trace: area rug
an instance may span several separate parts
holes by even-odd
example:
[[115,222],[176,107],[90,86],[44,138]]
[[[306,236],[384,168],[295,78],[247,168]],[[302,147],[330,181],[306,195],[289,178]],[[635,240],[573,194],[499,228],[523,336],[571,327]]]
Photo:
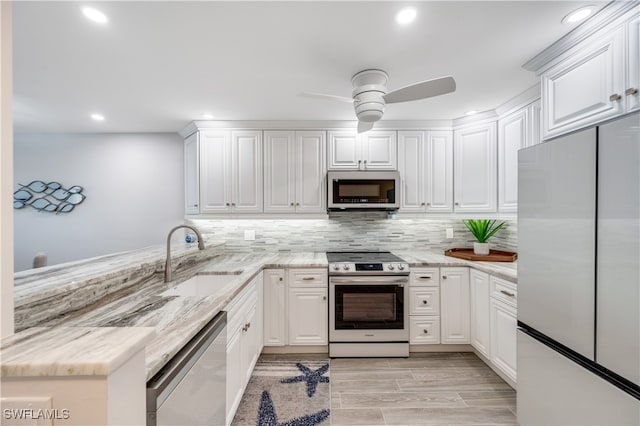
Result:
[[330,410],[329,359],[316,360],[305,360],[302,355],[300,360],[281,360],[260,358],[257,363],[235,415],[232,425],[237,426],[301,426],[330,425]]

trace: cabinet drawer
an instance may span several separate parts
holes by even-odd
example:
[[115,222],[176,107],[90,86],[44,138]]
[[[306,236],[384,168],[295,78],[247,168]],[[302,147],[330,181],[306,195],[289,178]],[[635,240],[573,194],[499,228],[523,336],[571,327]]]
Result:
[[438,286],[440,282],[439,275],[439,268],[411,268],[410,279],[410,286]]
[[440,320],[438,317],[418,316],[410,316],[410,344],[440,344]]
[[515,284],[505,280],[491,276],[490,279],[490,293],[491,297],[504,302],[512,306],[517,307],[517,288]]
[[435,287],[415,287],[410,289],[410,315],[439,315],[439,288]]
[[288,281],[290,287],[328,287],[328,271],[324,268],[314,268],[312,269],[293,269],[289,270]]

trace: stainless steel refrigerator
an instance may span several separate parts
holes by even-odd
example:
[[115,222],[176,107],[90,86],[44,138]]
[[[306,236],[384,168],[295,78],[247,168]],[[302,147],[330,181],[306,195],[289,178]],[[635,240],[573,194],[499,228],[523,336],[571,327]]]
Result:
[[524,149],[519,152],[518,261],[518,338],[517,355],[518,377],[517,391],[518,419],[521,425],[640,425],[640,112],[608,123]]

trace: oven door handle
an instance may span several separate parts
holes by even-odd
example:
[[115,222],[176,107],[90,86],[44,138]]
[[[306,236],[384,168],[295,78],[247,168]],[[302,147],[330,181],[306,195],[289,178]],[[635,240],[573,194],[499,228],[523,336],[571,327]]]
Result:
[[330,277],[330,283],[335,284],[406,284],[409,280],[405,277],[401,278],[395,277],[367,276],[369,277],[362,277],[336,278]]

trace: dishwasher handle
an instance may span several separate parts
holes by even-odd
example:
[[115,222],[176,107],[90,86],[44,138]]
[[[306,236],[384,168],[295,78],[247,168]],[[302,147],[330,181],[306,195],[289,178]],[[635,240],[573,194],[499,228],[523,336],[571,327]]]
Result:
[[212,342],[223,332],[227,324],[227,311],[221,311],[199,332],[151,379],[147,383],[147,413],[155,412],[158,408],[171,393]]

